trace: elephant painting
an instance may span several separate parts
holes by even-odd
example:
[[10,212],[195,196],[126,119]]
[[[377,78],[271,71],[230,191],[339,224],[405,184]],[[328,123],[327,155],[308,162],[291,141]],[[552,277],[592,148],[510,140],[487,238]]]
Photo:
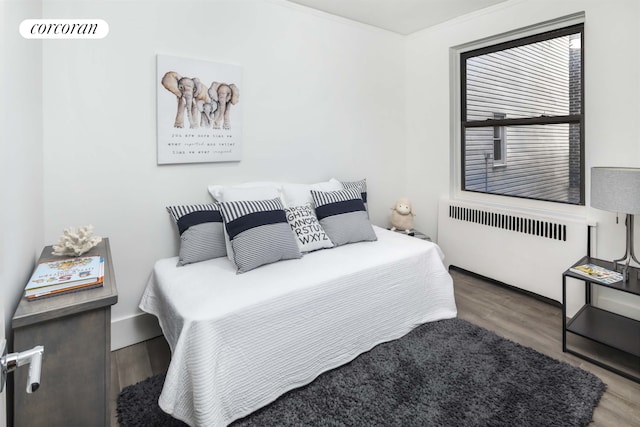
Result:
[[184,115],[186,110],[189,123],[191,128],[196,128],[200,126],[203,118],[204,106],[212,103],[209,97],[207,87],[197,78],[182,77],[177,73],[173,71],[169,71],[163,77],[161,82],[164,87],[176,96],[178,104],[176,116],[174,124],[175,128],[184,128]]
[[154,77],[154,84],[156,91],[157,159],[158,164],[168,164],[239,161],[242,159],[242,133],[243,103],[239,103],[239,88],[242,89],[242,66],[191,58],[157,55]]
[[221,125],[225,129],[230,129],[230,118],[229,120],[230,105],[235,105],[239,100],[239,90],[235,84],[229,84],[216,82],[214,81],[208,90],[208,94],[212,101],[216,101],[218,103],[218,107],[214,114],[213,125],[213,129],[220,129]]
[[200,126],[209,128],[212,127],[214,119],[214,114],[218,108],[218,102],[211,100],[211,102],[203,103],[201,108],[198,108],[201,114]]

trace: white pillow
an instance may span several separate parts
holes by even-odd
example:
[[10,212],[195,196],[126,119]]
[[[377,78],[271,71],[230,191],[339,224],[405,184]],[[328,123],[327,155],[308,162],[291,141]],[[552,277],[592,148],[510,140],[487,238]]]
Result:
[[336,180],[334,181],[330,181],[311,184],[304,184],[286,183],[282,184],[282,197],[286,207],[302,206],[308,203],[312,204],[313,200],[311,196],[311,190],[330,192],[331,191],[338,191],[343,189],[342,184]]
[[279,192],[281,188],[281,184],[276,182],[264,181],[257,181],[255,182],[249,182],[240,184],[230,185],[209,185],[208,190],[212,197],[217,201],[222,202],[227,200],[220,200],[223,198],[222,194],[224,190],[232,188],[236,189],[241,188],[272,188]]
[[276,198],[280,198],[280,193],[277,188],[270,186],[266,186],[262,187],[224,187],[220,193],[220,202],[242,201],[255,200],[268,200]]
[[328,181],[312,184],[311,185],[312,189],[318,191],[323,191],[327,192],[332,191],[338,191],[342,189],[342,185],[339,180],[332,179]]

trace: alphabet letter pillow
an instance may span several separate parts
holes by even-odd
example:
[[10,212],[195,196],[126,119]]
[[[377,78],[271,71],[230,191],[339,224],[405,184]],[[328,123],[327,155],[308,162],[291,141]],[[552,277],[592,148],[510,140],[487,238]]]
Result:
[[304,253],[326,248],[333,248],[333,244],[318,221],[310,204],[309,203],[300,206],[290,207],[285,209],[287,220],[294,234],[299,250]]
[[178,228],[180,239],[179,260],[177,265],[184,265],[214,258],[226,256],[226,249],[222,218],[219,208],[217,204],[200,204],[198,205],[170,206],[166,208],[171,215]]
[[335,246],[363,241],[376,241],[377,237],[370,222],[359,190],[355,189],[329,192],[321,192],[313,190],[311,192],[316,208],[316,214],[320,223]]
[[244,273],[260,266],[282,260],[298,258],[302,256],[299,250],[290,227],[287,221],[282,202],[279,198],[269,200],[253,201],[240,201],[222,202],[221,209],[224,223],[233,251],[233,261],[236,266],[238,273]]

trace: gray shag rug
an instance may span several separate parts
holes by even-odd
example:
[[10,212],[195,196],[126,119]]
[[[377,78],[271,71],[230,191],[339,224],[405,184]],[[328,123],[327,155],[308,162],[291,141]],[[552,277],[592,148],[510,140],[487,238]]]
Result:
[[[400,339],[379,345],[343,366],[322,374],[311,384],[288,392],[269,405],[233,423],[232,427],[257,426],[550,426],[584,426],[592,420],[593,411],[606,387],[595,375],[498,336],[491,332],[460,319],[449,319],[421,325]],[[126,388],[119,395],[117,405],[118,420],[122,426],[185,426],[160,410],[157,402],[165,376],[158,375]]]

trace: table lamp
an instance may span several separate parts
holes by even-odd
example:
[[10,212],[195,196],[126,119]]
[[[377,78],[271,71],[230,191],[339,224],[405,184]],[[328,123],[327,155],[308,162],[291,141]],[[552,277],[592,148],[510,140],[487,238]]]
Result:
[[634,252],[634,215],[640,214],[640,168],[610,167],[591,167],[591,207],[607,211],[626,214],[626,248],[625,255],[621,258],[613,261],[616,271],[619,262],[623,264],[622,273],[625,281],[628,280],[628,270],[631,259],[638,265],[640,264]]

